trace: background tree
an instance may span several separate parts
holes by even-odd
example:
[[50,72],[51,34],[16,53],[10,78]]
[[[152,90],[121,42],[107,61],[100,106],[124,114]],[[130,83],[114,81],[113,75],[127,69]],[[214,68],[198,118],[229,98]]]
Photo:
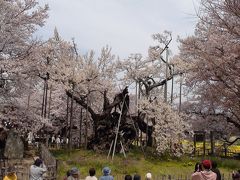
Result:
[[[169,151],[173,155],[181,154],[182,148],[176,148],[176,153],[173,153],[172,150],[173,146],[169,145],[171,141],[174,145],[184,133],[183,133],[187,128],[189,132],[187,122],[183,123],[182,119],[180,114],[179,116],[173,108],[169,106],[167,98],[167,88],[162,88],[167,86],[167,81],[171,81],[173,77],[181,72],[181,68],[174,71],[173,69],[174,65],[177,61],[177,59],[169,61],[169,51],[168,47],[172,39],[170,32],[166,31],[161,34],[153,34],[153,39],[157,41],[159,45],[153,47],[149,47],[148,53],[148,57],[144,58],[141,54],[133,54],[126,60],[118,62],[118,68],[124,72],[124,75],[122,79],[125,83],[131,84],[135,82],[139,85],[139,92],[144,100],[139,102],[138,108],[139,112],[138,114],[141,119],[144,119],[142,125],[139,126],[142,132],[147,133],[147,144],[151,146],[153,141],[152,140],[152,132],[157,144],[157,150],[160,154]],[[179,136],[174,136],[171,130],[174,122],[179,122],[179,125],[174,125],[175,132],[179,132]],[[172,134],[172,140],[170,140],[170,134]],[[168,110],[165,115],[164,110]],[[182,124],[184,124],[185,128],[182,127]],[[164,101],[162,100],[164,95]]]
[[[27,123],[34,124],[33,122],[39,121],[39,117],[32,113],[24,111],[27,107],[27,101],[23,100],[29,95],[29,84],[36,84],[30,80],[32,76],[29,72],[29,66],[34,55],[34,52],[39,48],[40,42],[33,37],[33,33],[40,27],[44,25],[44,22],[48,15],[47,14],[48,6],[43,6],[45,7],[38,6],[38,2],[34,0],[29,1],[27,0],[14,0],[10,1],[0,0],[0,25],[1,29],[0,34],[0,50],[1,86],[0,88],[1,114],[2,121],[7,115],[9,121],[11,116],[15,125],[23,129],[28,129]],[[12,115],[8,114],[12,112]]]
[[240,35],[240,4],[238,0],[202,0],[198,16],[200,20],[196,26],[194,35],[181,40],[180,53],[181,60],[186,64],[185,69],[188,73],[186,75],[186,84],[191,90],[191,103],[186,110],[191,113],[198,114],[204,117],[212,117],[217,123],[221,123],[223,121],[230,123],[240,130],[240,98],[239,94],[240,86],[240,79],[239,75],[240,71],[240,43],[239,39]]
[[157,153],[161,155],[165,155],[167,154],[172,156],[176,156],[178,157],[184,154],[186,149],[184,149],[184,145],[183,147],[181,140],[185,138],[191,134],[191,127],[188,121],[187,120],[187,116],[183,114],[179,114],[178,111],[174,111],[171,106],[171,105],[165,103],[163,98],[159,97],[151,102],[150,103],[148,99],[141,99],[139,103],[139,109],[140,111],[145,113],[147,118],[150,120],[153,119],[154,121],[154,128],[153,137],[155,138],[156,144],[156,149]]

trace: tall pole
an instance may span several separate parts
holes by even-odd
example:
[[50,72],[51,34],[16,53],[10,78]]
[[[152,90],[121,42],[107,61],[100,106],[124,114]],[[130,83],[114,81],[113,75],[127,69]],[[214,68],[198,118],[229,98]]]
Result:
[[48,91],[48,77],[46,80],[45,92],[45,96],[44,107],[44,118],[46,118],[47,109],[47,105]]
[[44,83],[43,94],[42,103],[42,107],[41,116],[44,117],[44,109],[45,99],[45,95],[46,83],[46,79],[44,79]]
[[79,145],[81,148],[82,136],[82,126],[83,112],[83,108],[81,107],[80,115],[80,119],[79,130]]
[[113,149],[112,160],[114,159],[114,158],[116,147],[118,136],[120,125],[121,120],[122,116],[123,107],[125,102],[126,95],[125,95],[122,103],[121,108],[120,114],[118,122],[117,127],[115,138]]
[[88,94],[87,96],[87,102],[86,115],[85,128],[85,149],[87,149],[87,145],[88,141],[87,143],[88,133],[88,104],[89,102],[88,98]]
[[[136,111],[136,115],[138,112],[138,82],[136,81],[135,95],[135,99]],[[136,132],[137,136],[137,145],[138,147],[139,139],[139,131]]]
[[72,147],[72,130],[73,122],[72,124],[73,118],[73,102],[74,88],[74,82],[72,85],[72,96],[71,100],[70,113],[70,122],[69,137],[69,148],[71,151]]
[[181,112],[182,96],[182,72],[180,75],[180,89],[179,102],[179,112]]
[[174,81],[174,75],[173,77],[174,71],[174,64],[172,67],[172,81],[171,94],[171,104],[173,104],[173,95]]
[[135,100],[136,110],[136,114],[138,110],[138,82],[136,81],[135,95]]
[[68,124],[69,120],[68,122],[69,116],[69,96],[67,96],[67,102],[66,115],[66,120],[67,124],[66,124],[68,128],[69,122]]
[[[141,93],[140,89],[141,87],[140,88],[141,85],[139,81],[138,88],[138,102],[140,100],[141,96],[140,92]],[[140,144],[142,147],[142,132],[140,129]],[[138,117],[139,115],[139,110],[138,111]],[[138,107],[139,109],[139,104],[138,103]]]
[[48,119],[50,119],[51,103],[52,101],[52,83],[50,86],[49,99],[48,112]]
[[165,82],[164,97],[164,101],[167,102],[167,87],[168,73],[168,47],[166,47],[166,65],[165,76],[166,82]]

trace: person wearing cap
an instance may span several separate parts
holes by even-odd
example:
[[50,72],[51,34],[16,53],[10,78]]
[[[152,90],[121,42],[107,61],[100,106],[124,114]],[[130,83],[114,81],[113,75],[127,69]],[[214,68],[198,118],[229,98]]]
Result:
[[111,171],[112,170],[108,167],[104,167],[102,171],[103,172],[103,176],[100,177],[99,180],[113,180],[114,179],[113,176],[110,175]]
[[211,172],[211,161],[209,160],[203,160],[202,162],[202,166],[203,170],[199,172],[196,172],[191,175],[191,180],[216,180],[217,178],[216,172],[215,174],[212,170]]
[[145,177],[146,180],[151,180],[152,178],[152,174],[151,173],[147,173]]
[[73,167],[70,171],[70,176],[66,179],[69,180],[79,180],[80,178],[80,173],[77,167]]
[[34,163],[35,164],[31,165],[30,170],[30,180],[43,180],[43,174],[46,173],[47,169],[47,168],[41,159],[37,158]]
[[15,172],[15,168],[14,167],[10,167],[7,169],[7,173],[4,177],[3,180],[17,180],[17,177]]

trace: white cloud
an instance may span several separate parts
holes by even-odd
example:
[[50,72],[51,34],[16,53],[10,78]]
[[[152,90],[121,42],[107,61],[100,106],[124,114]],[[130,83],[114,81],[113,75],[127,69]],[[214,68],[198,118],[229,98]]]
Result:
[[[38,35],[44,37],[45,39],[52,36],[55,25],[56,26],[61,36],[65,39],[69,40],[74,37],[78,45],[80,51],[83,52],[92,49],[99,51],[101,47],[107,44],[111,46],[115,54],[125,58],[131,53],[141,53],[146,54],[148,47],[154,42],[150,39],[152,34],[166,30],[172,31],[175,39],[177,35],[184,36],[192,34],[196,20],[193,15],[195,13],[194,10],[193,0],[169,0],[165,1],[159,0],[42,0],[40,4],[48,3],[50,7],[49,18],[44,28],[38,31]],[[175,40],[170,47],[173,52],[177,53],[177,45]]]

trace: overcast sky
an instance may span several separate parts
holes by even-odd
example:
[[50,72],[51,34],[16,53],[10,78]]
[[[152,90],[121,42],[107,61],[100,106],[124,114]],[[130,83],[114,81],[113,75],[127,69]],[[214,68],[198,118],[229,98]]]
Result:
[[195,10],[198,0],[40,0],[41,4],[48,3],[50,8],[49,17],[46,23],[46,26],[40,29],[36,34],[45,40],[53,35],[54,27],[56,26],[61,37],[69,41],[74,37],[79,49],[80,53],[84,53],[92,49],[98,53],[103,46],[108,45],[112,47],[112,52],[122,58],[127,58],[132,53],[139,53],[146,54],[149,46],[154,45],[151,35],[154,33],[162,32],[165,30],[171,31],[173,35],[173,42],[170,46],[170,48],[175,55],[178,52],[176,38],[178,34],[181,37],[185,37],[193,34],[195,25],[197,21],[195,14]]

